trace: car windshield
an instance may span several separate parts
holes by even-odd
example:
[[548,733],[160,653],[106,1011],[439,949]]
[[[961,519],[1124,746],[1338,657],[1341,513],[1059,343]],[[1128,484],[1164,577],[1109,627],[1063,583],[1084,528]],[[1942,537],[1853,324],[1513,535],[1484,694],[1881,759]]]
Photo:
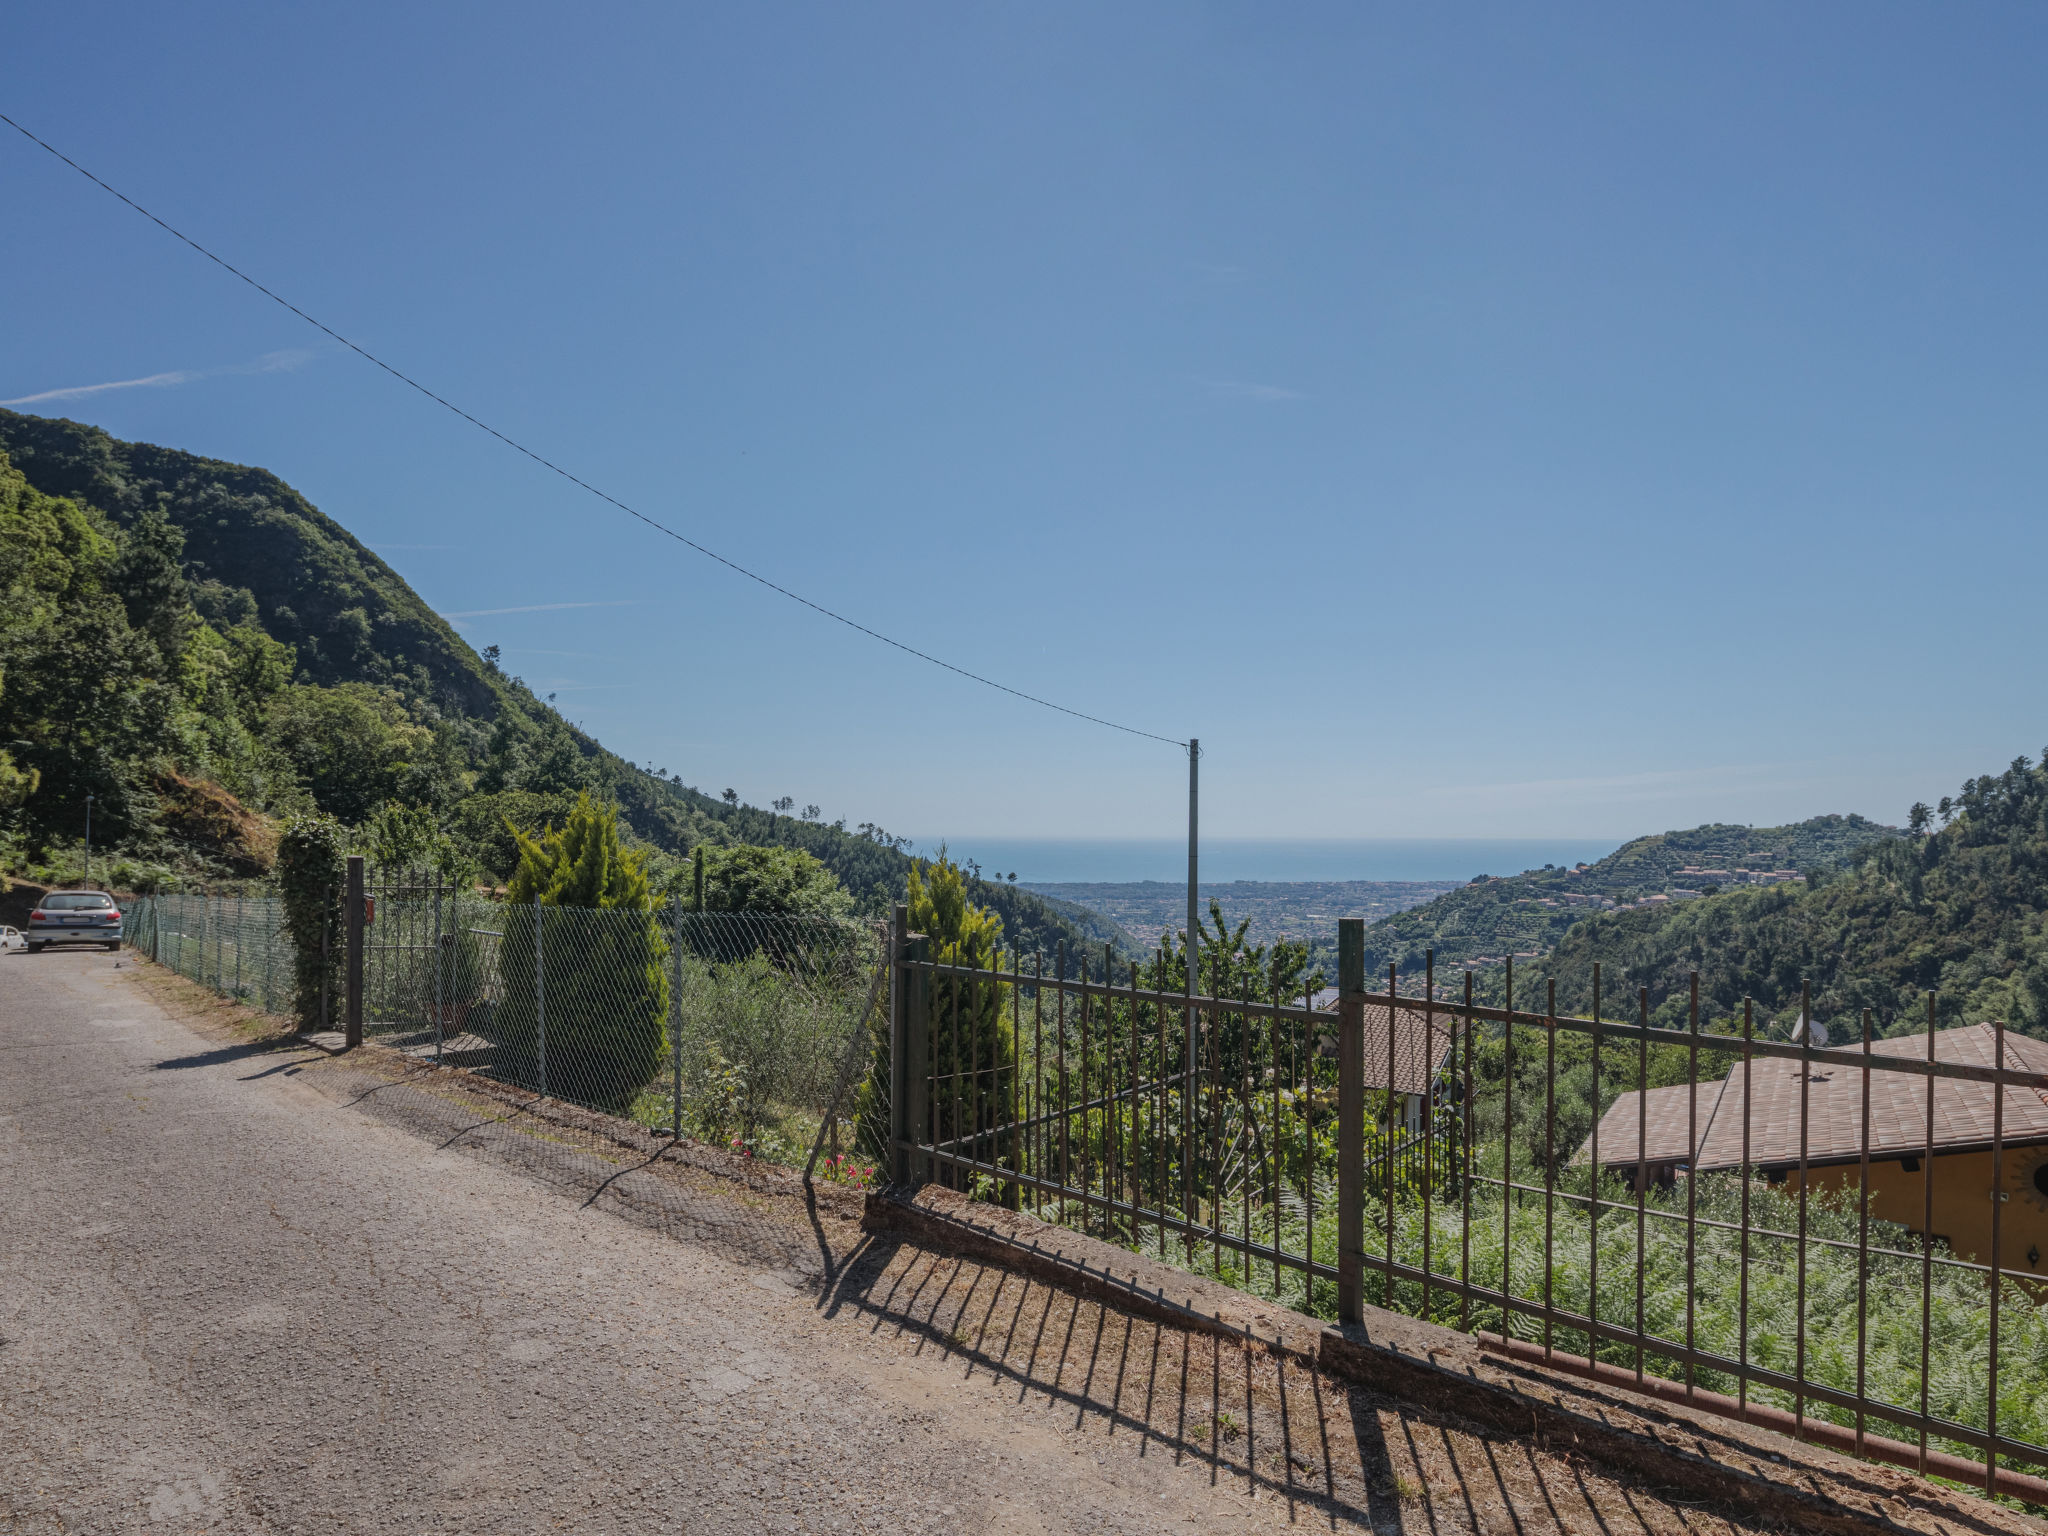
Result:
[[113,904],[110,897],[100,893],[64,893],[47,896],[40,904],[45,911],[86,910],[110,908]]

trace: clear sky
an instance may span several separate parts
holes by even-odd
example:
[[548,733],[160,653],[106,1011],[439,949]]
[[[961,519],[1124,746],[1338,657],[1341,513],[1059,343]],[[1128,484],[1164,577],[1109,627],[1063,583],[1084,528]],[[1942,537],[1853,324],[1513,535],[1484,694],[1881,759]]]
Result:
[[[1849,809],[1887,820],[2047,742],[2043,486],[2048,460],[2048,10],[2020,5],[1429,6],[447,6],[62,5],[14,13],[0,58],[0,107],[199,240],[465,407],[693,537],[852,617],[1024,689],[1170,737],[1204,737],[1204,825],[1218,835],[1614,837],[1713,819],[1762,823]],[[1184,825],[1185,760],[1174,749],[1034,710],[883,649],[656,537],[393,384],[13,136],[0,143],[0,400],[142,380],[21,406],[278,472],[383,554],[437,607],[626,757],[759,802],[780,794],[915,835],[1171,836]]]

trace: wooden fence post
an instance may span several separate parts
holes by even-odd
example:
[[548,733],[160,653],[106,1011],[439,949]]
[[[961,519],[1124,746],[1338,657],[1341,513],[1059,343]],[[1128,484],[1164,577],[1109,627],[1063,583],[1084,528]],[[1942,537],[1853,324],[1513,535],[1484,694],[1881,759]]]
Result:
[[1364,920],[1360,918],[1339,919],[1338,956],[1338,1200],[1339,1323],[1362,1322],[1364,1094],[1363,1077]]

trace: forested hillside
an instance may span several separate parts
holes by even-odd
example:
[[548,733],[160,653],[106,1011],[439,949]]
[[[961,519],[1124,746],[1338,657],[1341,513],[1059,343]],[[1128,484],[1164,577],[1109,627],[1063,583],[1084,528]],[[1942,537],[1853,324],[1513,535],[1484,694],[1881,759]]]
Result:
[[[424,826],[486,878],[509,875],[513,857],[506,821],[527,830],[562,817],[579,789],[613,797],[665,883],[681,882],[692,849],[761,846],[785,851],[752,890],[877,913],[902,895],[912,860],[888,834],[769,812],[654,775],[608,751],[465,642],[380,558],[272,473],[152,445],[124,443],[91,426],[0,410],[0,865],[17,868],[74,862],[90,792],[103,873],[138,884],[256,878],[268,868],[282,817],[320,810],[360,829],[364,845]],[[1116,930],[1087,912],[998,882],[974,881],[975,896],[1003,916],[1005,941],[1028,950],[1058,942],[1097,947]]]
[[1857,815],[1829,815],[1786,826],[1760,828],[1718,823],[1638,838],[1595,863],[1567,869],[1550,867],[1506,876],[1480,876],[1463,887],[1374,924],[1367,932],[1367,970],[1379,975],[1391,960],[1405,971],[1419,970],[1432,946],[1440,968],[1495,961],[1507,956],[1545,954],[1561,941],[1574,924],[1618,904],[1642,902],[1693,886],[1679,884],[1679,870],[1695,867],[1726,872],[1726,882],[1707,882],[1715,889],[1790,871],[1806,872],[1832,864],[1859,849],[1899,834]]
[[1541,997],[1542,978],[1556,975],[1561,1010],[1590,1008],[1592,963],[1601,960],[1609,1012],[1634,1013],[1636,988],[1645,986],[1660,1020],[1682,1023],[1690,971],[1701,973],[1703,1007],[1725,1025],[1749,995],[1781,1038],[1796,1017],[1802,977],[1811,981],[1816,1015],[1841,1039],[1854,1037],[1861,1008],[1871,1007],[1880,1033],[1913,1033],[1925,1027],[1924,993],[1935,991],[1940,1027],[1991,1019],[2048,1039],[2048,768],[2021,757],[2000,774],[1970,780],[1944,808],[1950,819],[1934,831],[1864,843],[1835,867],[1818,867],[1804,885],[1726,893],[1661,909],[1643,908],[1597,916],[1571,931],[1552,957],[1521,966],[1523,1006]]

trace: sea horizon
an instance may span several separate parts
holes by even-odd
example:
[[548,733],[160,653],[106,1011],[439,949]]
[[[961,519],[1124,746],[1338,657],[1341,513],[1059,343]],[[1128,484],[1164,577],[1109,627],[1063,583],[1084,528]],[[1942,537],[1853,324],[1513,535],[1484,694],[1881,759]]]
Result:
[[[1202,884],[1242,881],[1466,881],[1480,875],[1509,875],[1550,864],[1563,865],[1594,861],[1621,846],[1621,839],[1583,838],[1469,838],[1287,839],[1223,838],[1202,841],[1198,876]],[[1186,882],[1187,856],[1185,840],[986,837],[963,836],[920,840],[910,850],[922,857],[934,857],[943,843],[952,859],[977,861],[986,877],[1015,872],[1019,884],[1130,883],[1147,881]]]

